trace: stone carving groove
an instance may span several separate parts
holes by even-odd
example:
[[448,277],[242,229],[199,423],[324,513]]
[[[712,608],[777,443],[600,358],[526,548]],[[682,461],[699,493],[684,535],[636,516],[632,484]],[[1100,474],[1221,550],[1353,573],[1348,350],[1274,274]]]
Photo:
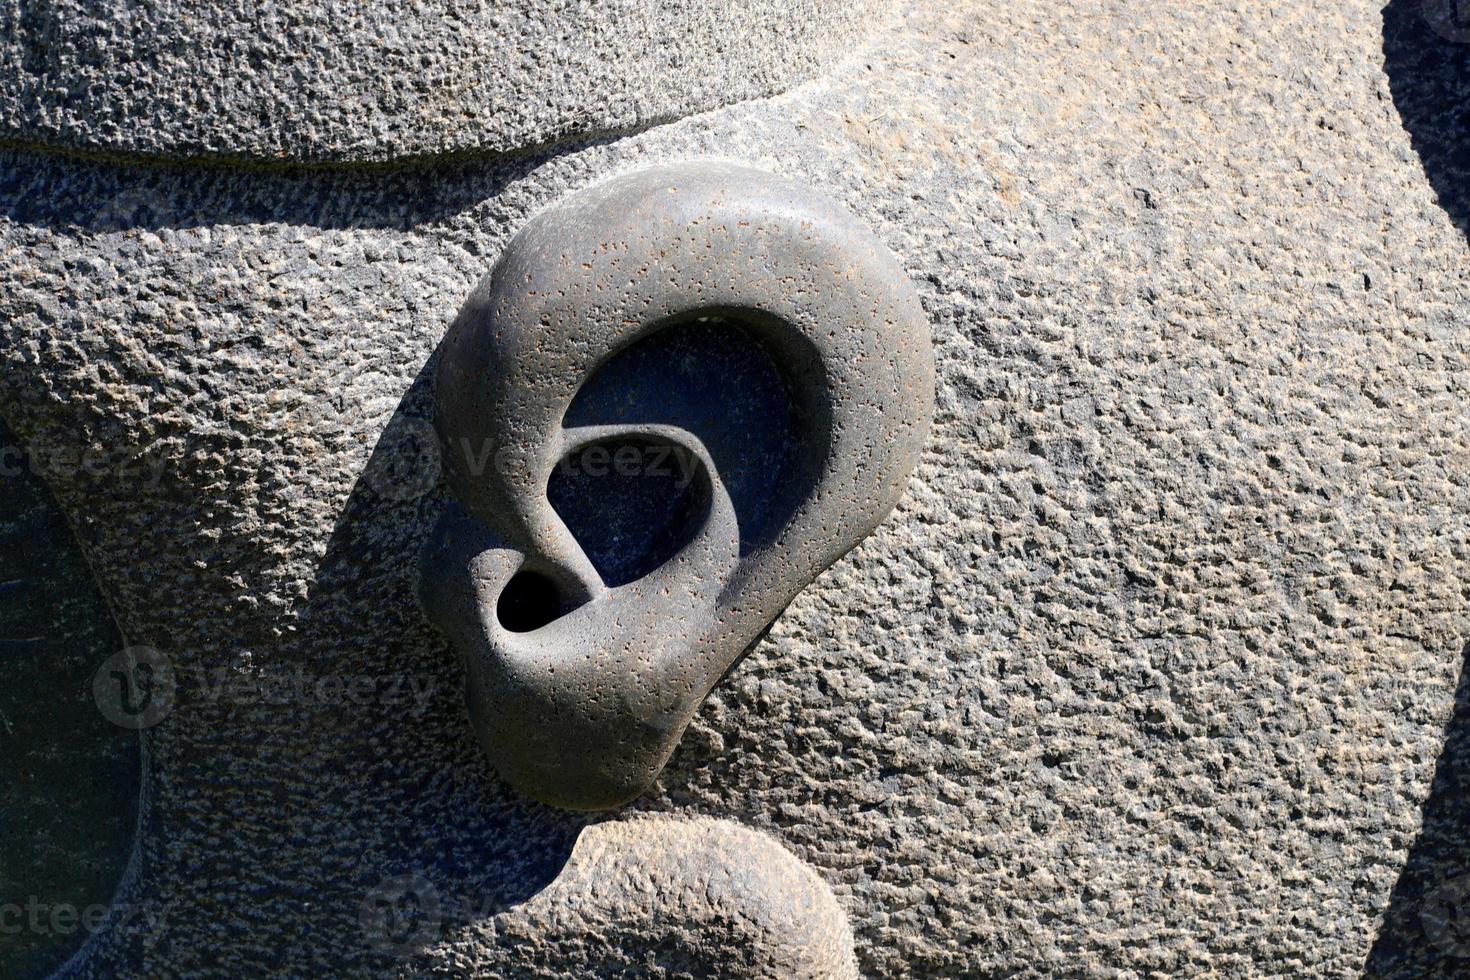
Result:
[[934,396],[933,358],[925,316],[899,264],[872,234],[808,187],[743,167],[706,161],[644,170],[582,191],[528,223],[466,303],[444,340],[436,386],[436,418],[452,500],[426,549],[421,587],[425,609],[465,657],[470,712],[485,751],[504,778],[523,792],[555,805],[588,809],[615,806],[635,797],[656,777],[703,698],[805,585],[870,533],[900,498],[928,431]]

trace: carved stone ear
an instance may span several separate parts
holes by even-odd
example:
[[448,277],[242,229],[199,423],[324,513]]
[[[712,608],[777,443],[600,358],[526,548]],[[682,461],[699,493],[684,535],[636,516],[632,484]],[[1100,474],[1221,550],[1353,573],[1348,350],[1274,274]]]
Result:
[[812,189],[747,167],[695,162],[636,172],[579,193],[530,221],[463,307],[444,342],[436,389],[437,419],[454,500],[426,552],[421,586],[426,610],[465,656],[471,714],[486,754],[511,785],[547,803],[582,809],[612,807],[635,797],[657,776],[701,701],[803,587],[866,536],[896,504],[920,452],[932,414],[935,372],[926,318],[900,266],[873,235]]

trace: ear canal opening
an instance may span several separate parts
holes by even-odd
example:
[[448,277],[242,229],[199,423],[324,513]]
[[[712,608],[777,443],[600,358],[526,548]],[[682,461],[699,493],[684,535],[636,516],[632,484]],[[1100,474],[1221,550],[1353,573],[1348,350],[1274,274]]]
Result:
[[502,627],[508,631],[518,633],[531,632],[549,624],[568,611],[569,604],[555,580],[549,576],[531,569],[522,569],[515,574],[505,586],[497,602],[497,616]]
[[712,501],[711,481],[699,456],[684,446],[652,435],[632,434],[585,443],[567,454],[552,473],[547,490],[548,499],[605,584],[611,589],[636,581],[670,560],[694,538],[709,514]]

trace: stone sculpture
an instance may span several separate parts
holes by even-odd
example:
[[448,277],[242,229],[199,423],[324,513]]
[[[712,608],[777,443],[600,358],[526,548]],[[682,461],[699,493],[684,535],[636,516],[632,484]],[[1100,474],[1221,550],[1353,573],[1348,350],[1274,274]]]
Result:
[[[440,350],[436,419],[457,505],[442,518],[424,570],[425,605],[466,657],[471,713],[484,746],[504,778],[540,800],[581,809],[623,804],[653,780],[704,697],[803,586],[867,535],[898,501],[928,430],[935,385],[927,322],[902,270],[880,242],[813,189],[741,166],[689,163],[635,172],[581,192],[529,222],[461,311]],[[660,474],[674,482],[660,495]]]
[[[782,938],[811,924],[865,977],[1462,975],[1467,958],[1470,537],[1467,124],[1470,57],[1445,3],[852,3],[829,0],[455,0],[263,3],[36,0],[0,8],[0,413],[38,472],[78,545],[73,567],[117,621],[50,679],[67,698],[136,690],[123,649],[178,686],[114,758],[74,741],[11,753],[23,810],[0,813],[4,842],[37,855],[7,861],[0,956],[48,957],[69,978],[576,974],[589,962],[670,978],[699,965],[779,963]],[[627,176],[714,159],[818,189],[891,250],[924,310],[937,375],[931,431],[894,515],[802,591],[699,708],[652,785],[612,814],[552,808],[511,789],[487,761],[505,751],[466,712],[466,658],[420,607],[424,544],[465,516],[464,543],[507,533],[471,505],[500,479],[434,430],[472,415],[441,412],[448,328],[525,228]],[[721,314],[626,349],[569,396],[578,425],[640,425],[635,454],[695,432],[664,484],[551,466],[545,497],[602,580],[628,584],[678,549],[720,481],[739,520],[746,460],[779,451],[780,374]],[[691,425],[594,414],[687,361],[723,409],[759,420],[724,441]],[[17,640],[92,608],[86,584],[3,618]],[[676,881],[719,881],[723,911],[769,908],[766,919],[679,918]],[[498,608],[494,594],[473,606],[449,588],[428,605],[452,631]],[[49,801],[95,806],[95,840],[68,847]],[[563,610],[537,588],[511,593],[503,615],[524,627]],[[28,583],[0,596],[21,603],[43,579],[29,546],[4,554]],[[621,496],[640,519],[609,528],[585,502]],[[70,792],[82,755],[117,784]],[[46,675],[46,657],[27,650],[14,677]],[[778,845],[832,892],[792,879]],[[603,922],[616,924],[619,946],[596,958]],[[699,957],[658,959],[670,935]],[[101,922],[80,915],[114,885]]]

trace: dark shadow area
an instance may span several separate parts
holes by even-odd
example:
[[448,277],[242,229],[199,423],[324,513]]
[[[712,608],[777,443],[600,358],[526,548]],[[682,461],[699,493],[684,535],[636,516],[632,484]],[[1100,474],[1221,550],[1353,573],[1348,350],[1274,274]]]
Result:
[[607,586],[615,588],[640,579],[671,559],[693,539],[707,519],[711,504],[711,485],[698,456],[678,444],[641,435],[593,441],[571,451],[554,470],[547,486],[547,497]]
[[[1460,977],[1470,974],[1470,647],[1464,648],[1453,716],[1448,726],[1430,794],[1422,810],[1422,828],[1391,894],[1389,907],[1365,967],[1365,976],[1391,978]],[[1461,231],[1470,237],[1470,5],[1456,0],[1394,0],[1383,9],[1383,61],[1393,101],[1439,203]]]
[[[411,168],[257,169],[194,165],[168,161],[100,160],[0,146],[0,200],[6,201],[5,216],[21,223],[99,233],[277,223],[340,230],[367,229],[405,231],[474,211],[477,205],[490,204],[508,186],[557,156],[613,142],[616,137],[598,138],[490,161],[447,159],[441,162],[421,161]],[[62,187],[55,182],[55,170],[62,167],[74,178]]]
[[[206,707],[214,716],[204,728],[220,742],[191,748],[201,770],[189,781],[214,798],[215,832],[238,842],[228,852],[190,855],[194,873],[222,885],[221,908],[229,910],[231,934],[273,936],[255,959],[264,973],[338,975],[346,968],[371,974],[410,970],[422,951],[537,894],[559,875],[589,817],[544,806],[513,794],[489,768],[469,723],[463,695],[463,669],[444,640],[425,621],[415,599],[419,551],[445,504],[437,459],[424,447],[434,358],[429,359],[386,427],[335,525],[305,607],[288,635],[260,656],[265,673],[291,694],[279,699],[225,699]],[[208,775],[208,759],[249,756],[233,784]],[[366,698],[349,697],[352,678],[369,678]],[[321,691],[320,679],[343,679],[338,693]],[[213,960],[206,950],[201,966],[227,968],[228,959]]]
[[[796,349],[784,329],[729,312],[672,322],[614,355],[587,380],[565,413],[565,427],[667,425],[692,433],[704,445],[735,509],[742,555],[766,544],[782,528],[817,477],[809,461],[825,459],[831,423],[825,403],[811,404],[810,392],[826,390],[814,350]],[[667,454],[638,447],[630,479],[588,478],[584,449],[563,462],[552,479],[551,502],[610,586],[630,581],[666,560],[688,539],[661,529],[681,526],[678,515],[688,510],[690,491],[698,482],[696,454],[674,445]],[[638,521],[608,521],[608,502],[622,499]],[[625,532],[622,526],[643,524],[636,532]]]
[[93,701],[92,677],[123,643],[61,511],[48,492],[34,462],[22,453],[9,428],[0,422],[0,552],[7,556],[0,570],[0,976],[22,980],[47,976],[83,944],[88,934],[80,918],[101,915],[113,898],[132,852],[140,789],[139,736],[102,716]]
[[[216,592],[218,580],[179,576],[156,587],[199,591],[200,623],[180,623],[180,636],[162,638],[179,674],[177,705],[149,734],[157,774],[140,830],[139,873],[113,908],[126,921],[104,928],[81,971],[89,975],[151,975],[157,962],[189,975],[270,975],[411,975],[419,953],[538,893],[559,874],[588,818],[518,798],[491,772],[469,723],[463,696],[463,667],[425,620],[415,598],[419,550],[445,505],[436,450],[427,444],[432,356],[406,391],[338,515],[304,595],[295,601],[289,620],[217,611],[241,608]],[[237,225],[416,231],[440,221],[492,222],[503,217],[497,195],[544,160],[538,157],[409,173],[373,172],[249,173],[67,161],[60,181],[50,158],[18,153],[0,165],[0,216],[56,233],[206,229],[225,234]],[[93,486],[86,474],[67,474],[72,509],[84,511],[83,547],[112,513],[109,492],[158,513],[156,540],[137,542],[139,561],[228,565],[248,590],[280,570],[281,558],[249,535],[206,541],[191,533],[202,521],[197,474],[241,452],[231,433],[181,431],[159,418],[154,434],[182,446],[155,488]],[[2,379],[0,401],[23,440],[47,420],[48,365],[28,364]],[[91,437],[104,446],[126,446],[133,420],[100,418]],[[99,566],[99,575],[138,584],[127,568]],[[4,824],[33,841],[44,840],[45,828]],[[432,310],[441,336],[456,309]],[[53,539],[16,546],[28,557]]]
[[1470,5],[1460,0],[1392,0],[1383,11],[1383,51],[1393,101],[1441,206],[1462,231],[1470,235],[1470,138]]
[[1470,643],[1464,649],[1453,714],[1448,726],[1428,799],[1422,809],[1422,827],[1391,895],[1389,907],[1365,967],[1365,976],[1386,978],[1463,977],[1470,974]]
[[531,632],[551,623],[571,610],[571,601],[564,597],[554,579],[533,570],[524,569],[516,574],[506,585],[497,602],[497,614],[502,626],[512,632]]

